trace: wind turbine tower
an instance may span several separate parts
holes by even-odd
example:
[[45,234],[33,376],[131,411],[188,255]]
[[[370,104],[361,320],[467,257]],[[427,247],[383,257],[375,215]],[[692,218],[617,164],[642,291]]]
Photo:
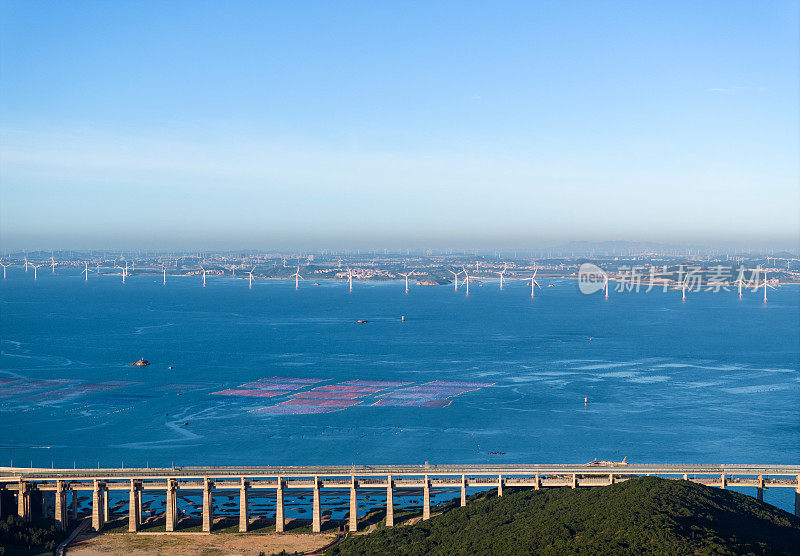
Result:
[[0,266],[4,267],[3,268],[3,278],[5,281],[6,277],[6,268],[11,265],[0,262]]
[[504,273],[505,273],[507,269],[507,265],[504,265],[504,269],[501,271],[496,273],[500,275],[500,289],[502,290],[504,286]]
[[51,256],[52,272],[52,274],[55,274],[55,268],[56,264],[54,260],[54,257]]
[[454,275],[454,291],[456,291],[457,293],[458,287],[458,276],[462,273],[460,272],[456,272],[452,270],[447,270]]
[[32,268],[33,266],[34,270],[34,280],[37,280],[37,271],[38,267],[44,266],[41,264],[37,266],[32,263],[29,263]]
[[256,267],[254,266],[251,271],[248,272],[249,276],[249,288],[252,288],[253,276],[253,271],[254,271]]
[[763,293],[764,291],[763,298],[763,302],[766,303],[767,301],[767,289],[768,287],[773,289],[777,289],[775,287],[768,283],[766,269],[764,274]]
[[85,276],[85,282],[88,282],[88,262],[85,262],[85,270],[82,272]]
[[413,272],[402,274],[404,273],[400,273],[400,275],[405,277],[405,294],[409,293],[408,282],[408,280],[409,276],[414,274],[414,270]]
[[205,268],[201,266],[202,272],[203,270],[202,279],[202,287],[206,287],[206,272]]
[[300,275],[299,274],[299,264],[297,267],[296,273],[290,276],[295,278],[296,291],[297,290],[299,289],[299,280],[304,278]]
[[352,284],[352,279],[353,275],[351,270],[349,267],[347,270],[348,277],[349,291],[350,292],[352,292],[353,287]]
[[604,275],[604,290],[605,292],[604,297],[605,299],[609,299],[609,285],[608,274]]
[[738,278],[732,283],[737,284],[738,288],[738,295],[739,299],[742,299],[743,295],[744,275],[744,268],[741,268],[739,274]]
[[540,289],[542,289],[540,285],[535,279],[536,275],[538,272],[538,268],[534,268],[534,271],[532,275],[531,282],[531,297],[535,297],[535,294],[534,289],[537,285]]
[[462,272],[464,273],[465,277],[464,283],[466,287],[466,295],[469,295],[469,277],[468,272],[467,272],[465,267],[462,267]]

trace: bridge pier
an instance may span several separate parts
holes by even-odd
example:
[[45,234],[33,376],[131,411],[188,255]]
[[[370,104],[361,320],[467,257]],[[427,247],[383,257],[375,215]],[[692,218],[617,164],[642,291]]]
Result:
[[423,513],[422,520],[426,520],[430,519],[430,482],[428,477],[426,474],[423,490]]
[[536,490],[540,490],[541,486],[541,482],[540,475],[537,473],[535,477],[535,484],[534,489]]
[[757,494],[756,496],[759,501],[763,502],[763,496],[764,482],[763,475],[759,475],[759,485],[757,488]]
[[613,473],[612,473],[610,474],[609,475],[609,485],[611,485],[615,484],[615,478]]
[[578,486],[578,481],[577,476],[576,474],[572,474],[572,478],[571,487],[572,489],[576,489]]
[[460,503],[461,507],[465,507],[466,505],[466,479],[465,475],[462,474],[461,479],[461,488]]
[[129,501],[128,524],[128,532],[137,532],[141,524],[140,509],[139,486],[132,478],[130,481]]
[[800,517],[800,487],[799,487],[795,489],[794,510],[794,515],[798,517]]
[[18,515],[23,521],[28,522],[31,518],[31,488],[29,483],[23,481],[19,481],[18,486],[18,495],[17,499],[18,511]]
[[498,497],[502,497],[503,495],[503,482],[502,475],[498,475],[498,487],[497,493]]
[[281,477],[277,477],[276,502],[276,523],[275,525],[276,533],[283,533],[285,524],[284,517],[284,502],[283,481]]
[[[37,497],[41,504],[41,511],[40,516],[43,518],[49,518],[51,514],[50,499],[49,492],[45,491],[37,492],[38,496]],[[52,515],[55,519],[55,513],[53,509]]]
[[318,477],[314,476],[313,496],[312,519],[312,532],[317,533],[321,532],[321,515],[320,494]]
[[109,492],[107,488],[103,488],[103,520],[104,524],[109,521],[111,517],[110,513],[109,498]]
[[178,522],[177,509],[177,485],[175,479],[167,479],[166,500],[165,516],[166,522],[164,531],[171,532],[175,531]]
[[800,518],[800,475],[797,475],[796,480],[795,496],[794,503],[794,515]]
[[726,475],[723,473],[720,478],[720,488],[722,489],[726,489],[727,482],[726,479]]
[[244,477],[241,478],[240,487],[239,522],[239,532],[243,533],[248,531],[249,524],[248,501],[248,492],[249,484]]
[[349,525],[349,532],[356,532],[357,530],[358,509],[357,502],[357,493],[356,489],[357,485],[356,480],[354,476],[351,477],[350,496]]
[[56,484],[54,518],[61,530],[66,530],[68,525],[67,492],[65,488],[64,481],[58,480]]
[[77,520],[78,514],[78,493],[76,489],[72,489],[71,512],[71,518],[73,521]]
[[203,508],[202,531],[205,532],[211,532],[213,525],[213,492],[214,484],[208,477],[204,478],[203,499]]
[[386,506],[386,516],[385,525],[388,527],[393,527],[394,523],[393,514],[393,485],[392,476],[388,474],[387,481]]
[[103,484],[97,479],[95,479],[93,484],[92,501],[92,527],[97,533],[101,530],[105,521],[103,497]]

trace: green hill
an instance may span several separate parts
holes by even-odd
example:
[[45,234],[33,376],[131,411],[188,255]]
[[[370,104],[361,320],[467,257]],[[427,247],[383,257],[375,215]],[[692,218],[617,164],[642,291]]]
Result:
[[451,555],[460,554],[490,554],[503,555],[528,554],[558,555],[569,554],[795,554],[800,554],[800,519],[746,495],[682,481],[643,477],[611,486],[591,488],[506,491],[503,497],[480,495],[473,497],[464,508],[451,506],[442,514],[414,525],[382,529],[367,535],[351,537],[328,552],[335,555],[364,554]]

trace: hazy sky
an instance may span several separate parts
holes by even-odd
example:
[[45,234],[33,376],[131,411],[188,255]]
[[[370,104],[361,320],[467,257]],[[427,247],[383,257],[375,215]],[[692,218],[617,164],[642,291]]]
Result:
[[249,247],[520,246],[566,240],[639,240],[671,242],[796,245],[800,216],[798,152],[798,1],[464,2],[239,2],[46,2],[0,1],[0,241],[4,248],[113,247]]

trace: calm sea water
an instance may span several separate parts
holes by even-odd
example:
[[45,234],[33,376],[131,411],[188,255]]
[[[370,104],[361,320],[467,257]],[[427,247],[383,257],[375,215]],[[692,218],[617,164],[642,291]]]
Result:
[[[258,281],[251,290],[243,280],[211,278],[203,289],[198,278],[172,278],[162,287],[160,276],[134,276],[123,286],[119,277],[38,276],[15,269],[0,285],[0,379],[26,379],[31,391],[0,384],[0,461],[3,465],[68,466],[220,465],[434,463],[570,463],[627,457],[630,462],[709,463],[797,463],[800,459],[800,314],[798,286],[782,286],[763,304],[760,293],[695,293],[683,304],[679,292],[613,293],[610,300],[579,294],[575,281],[555,281],[532,300],[523,282],[508,282],[502,292],[495,281],[472,287],[469,297],[448,287],[413,287],[407,296],[401,283],[355,283],[351,294],[344,283],[305,281],[297,292],[292,281]],[[273,415],[253,410],[285,400],[213,396],[216,391],[274,375],[325,379],[325,384],[354,379],[412,382],[477,381],[495,385],[457,396],[449,407],[379,407],[367,402],[338,412],[310,415]],[[770,489],[766,500],[789,509],[792,490]],[[70,396],[31,381],[61,379]],[[142,356],[153,363],[144,369],[127,365]],[[87,385],[113,383],[114,389],[102,390]]]

